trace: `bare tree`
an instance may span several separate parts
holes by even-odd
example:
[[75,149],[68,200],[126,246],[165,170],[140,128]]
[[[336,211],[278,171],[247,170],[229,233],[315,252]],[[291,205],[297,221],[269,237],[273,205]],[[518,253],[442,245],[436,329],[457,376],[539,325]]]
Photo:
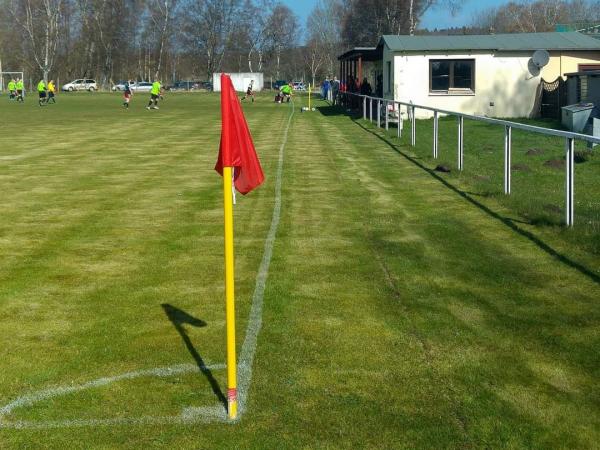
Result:
[[262,70],[264,52],[269,41],[268,30],[270,18],[274,5],[272,0],[257,0],[255,3],[250,0],[246,0],[244,7],[245,12],[249,20],[244,25],[247,31],[248,41],[248,49],[247,58],[249,71],[253,73],[253,58],[256,53],[258,58],[257,65],[258,71]]
[[280,76],[281,58],[283,49],[295,46],[299,28],[300,28],[296,15],[285,5],[278,3],[273,9],[267,23],[266,32],[265,49],[274,52],[276,64],[276,77],[278,80]]
[[191,0],[184,5],[187,13],[183,21],[183,37],[187,48],[189,48],[191,53],[197,57],[201,54],[205,62],[204,71],[208,79],[214,73],[220,70],[225,53],[232,36],[235,17],[239,15],[241,2],[237,0]]
[[52,70],[57,52],[63,9],[63,0],[21,0],[17,1],[11,0],[9,7],[13,20],[21,29],[28,44],[31,55],[42,74],[44,81],[47,82],[49,73]]
[[342,16],[343,6],[341,0],[321,0],[316,4],[307,21],[307,26],[308,42],[313,46],[317,47],[323,55],[325,59],[323,65],[329,75],[334,73],[337,57],[343,49],[343,45],[341,39],[341,25],[340,17]]
[[148,8],[152,26],[151,35],[154,41],[158,41],[156,52],[157,52],[154,68],[154,78],[158,77],[163,65],[163,57],[166,45],[170,38],[171,26],[175,13],[177,0],[148,0]]
[[314,87],[317,77],[317,75],[323,66],[326,61],[326,54],[322,51],[323,49],[322,45],[314,39],[308,40],[308,42],[304,50],[304,56],[305,62],[310,71],[311,75],[312,84]]
[[588,22],[598,18],[600,14],[600,1],[589,2],[584,0],[538,0],[534,2],[511,2],[500,7],[484,10],[473,18],[472,24],[494,32],[510,33],[554,31],[557,24],[567,24],[575,22]]
[[426,11],[432,7],[441,7],[449,9],[452,14],[461,6],[463,0],[344,0],[344,14],[342,18],[342,35],[345,42],[348,46],[365,45],[373,45],[383,34],[414,34],[421,18]]
[[93,18],[99,43],[101,45],[103,53],[102,82],[103,86],[108,81],[112,79],[113,67],[113,52],[118,43],[118,34],[120,30],[120,23],[122,18],[126,15],[123,6],[123,0],[96,0],[93,12]]

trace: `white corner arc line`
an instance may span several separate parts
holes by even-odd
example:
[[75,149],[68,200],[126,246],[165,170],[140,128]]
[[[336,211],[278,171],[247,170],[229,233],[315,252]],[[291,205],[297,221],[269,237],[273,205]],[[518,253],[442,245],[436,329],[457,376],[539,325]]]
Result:
[[[226,365],[222,364],[209,365],[201,368],[194,364],[181,364],[173,366],[168,366],[124,373],[116,376],[99,378],[82,384],[50,388],[22,396],[16,399],[0,408],[0,428],[55,428],[61,426],[79,425],[104,423],[108,424],[130,422],[135,423],[134,419],[121,418],[109,419],[74,420],[43,422],[20,421],[12,422],[8,421],[4,418],[18,408],[30,406],[45,400],[108,385],[116,382],[143,377],[159,377],[164,378],[186,373],[200,372],[204,369],[213,370],[225,369]],[[218,407],[224,419],[226,415],[223,406]],[[214,417],[216,411],[212,411],[215,407],[211,407],[211,413]]]
[[120,417],[101,419],[75,419],[44,421],[22,421],[22,420],[7,422],[0,421],[0,429],[4,428],[17,429],[45,429],[75,427],[104,426],[127,425],[148,425],[171,424],[192,424],[218,422],[228,422],[226,409],[221,405],[211,407],[191,408],[184,408],[179,415],[167,416]]
[[[0,408],[0,429],[42,429],[74,427],[121,425],[182,424],[205,423],[218,421],[229,422],[226,411],[222,405],[196,408],[184,408],[179,416],[166,416],[121,417],[102,419],[79,419],[48,421],[7,421],[5,417],[18,408],[30,406],[44,400],[111,384],[120,381],[143,377],[166,377],[203,370],[194,364],[182,364],[130,372],[110,377],[104,377],[77,385],[54,387],[21,396]],[[281,213],[282,182],[283,172],[284,152],[292,119],[295,112],[295,106],[292,100],[291,107],[278,156],[278,164],[276,174],[275,197],[271,224],[265,241],[263,256],[257,274],[245,339],[242,346],[238,367],[239,387],[239,408],[238,421],[246,410],[252,374],[252,367],[256,351],[258,335],[262,326],[262,316],[264,293]],[[225,364],[206,365],[205,369],[214,370],[225,369]]]

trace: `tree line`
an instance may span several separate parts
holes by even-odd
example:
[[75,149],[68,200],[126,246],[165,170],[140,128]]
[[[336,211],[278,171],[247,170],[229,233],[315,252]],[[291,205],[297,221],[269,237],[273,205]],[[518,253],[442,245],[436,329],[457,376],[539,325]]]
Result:
[[23,70],[35,77],[68,79],[75,78],[94,78],[104,86],[122,79],[150,80],[157,76],[166,82],[182,79],[210,79],[215,71],[269,71],[276,75],[282,73],[288,51],[297,47],[300,37],[298,19],[289,8],[281,3],[269,0],[0,0],[0,58],[4,69]]
[[[436,32],[419,28],[422,17],[430,8],[444,8],[450,14],[461,7],[462,0],[319,0],[304,26],[289,7],[277,0],[0,0],[0,62],[4,70],[24,70],[32,78],[57,79],[94,78],[104,87],[123,79],[150,80],[157,76],[166,84],[179,80],[210,80],[214,72],[264,72],[266,78],[281,79],[301,78],[314,81],[337,73],[337,56],[346,49],[358,46],[374,46],[382,34],[422,34]],[[550,31],[559,23],[586,21],[600,17],[600,0],[538,0],[514,2],[486,10],[474,17],[471,26],[461,29],[462,33]]]
[[358,43],[372,45],[383,32],[405,33],[414,31],[422,14],[437,1],[430,0],[320,0],[311,13],[305,26],[301,25],[297,16],[284,4],[275,0],[0,0],[0,60],[4,70],[24,70],[33,78],[55,79],[94,78],[104,87],[123,79],[149,80],[157,76],[167,83],[182,79],[209,80],[214,72],[262,72],[275,79],[305,78],[311,81],[336,73],[338,53]]
[[574,29],[581,28],[594,24],[600,25],[600,1],[574,0],[539,0],[528,2],[510,2],[502,6],[485,9],[473,18],[473,28],[493,33],[547,32],[556,30],[556,26],[560,24],[575,25]]

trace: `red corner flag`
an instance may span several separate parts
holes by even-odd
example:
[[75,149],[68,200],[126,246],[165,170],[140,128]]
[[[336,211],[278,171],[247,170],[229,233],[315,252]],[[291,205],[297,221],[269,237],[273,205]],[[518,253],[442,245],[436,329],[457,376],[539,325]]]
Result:
[[240,193],[245,195],[261,184],[264,180],[264,176],[242,109],[229,75],[221,74],[221,100],[222,130],[219,154],[215,169],[219,174],[223,175],[223,167],[234,167],[234,181],[235,187]]

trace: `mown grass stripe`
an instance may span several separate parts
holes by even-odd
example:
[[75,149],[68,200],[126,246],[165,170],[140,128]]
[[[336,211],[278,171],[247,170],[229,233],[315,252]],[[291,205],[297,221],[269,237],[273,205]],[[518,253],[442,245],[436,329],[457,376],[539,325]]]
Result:
[[256,350],[258,337],[262,324],[262,317],[264,294],[275,241],[280,220],[281,208],[284,155],[291,123],[295,109],[293,100],[290,104],[290,111],[279,150],[275,189],[275,200],[270,228],[265,240],[263,256],[257,273],[255,287],[245,338],[240,355],[238,371],[239,377],[239,392],[240,400],[239,409],[240,417],[246,411],[249,392],[252,379],[252,367]]

